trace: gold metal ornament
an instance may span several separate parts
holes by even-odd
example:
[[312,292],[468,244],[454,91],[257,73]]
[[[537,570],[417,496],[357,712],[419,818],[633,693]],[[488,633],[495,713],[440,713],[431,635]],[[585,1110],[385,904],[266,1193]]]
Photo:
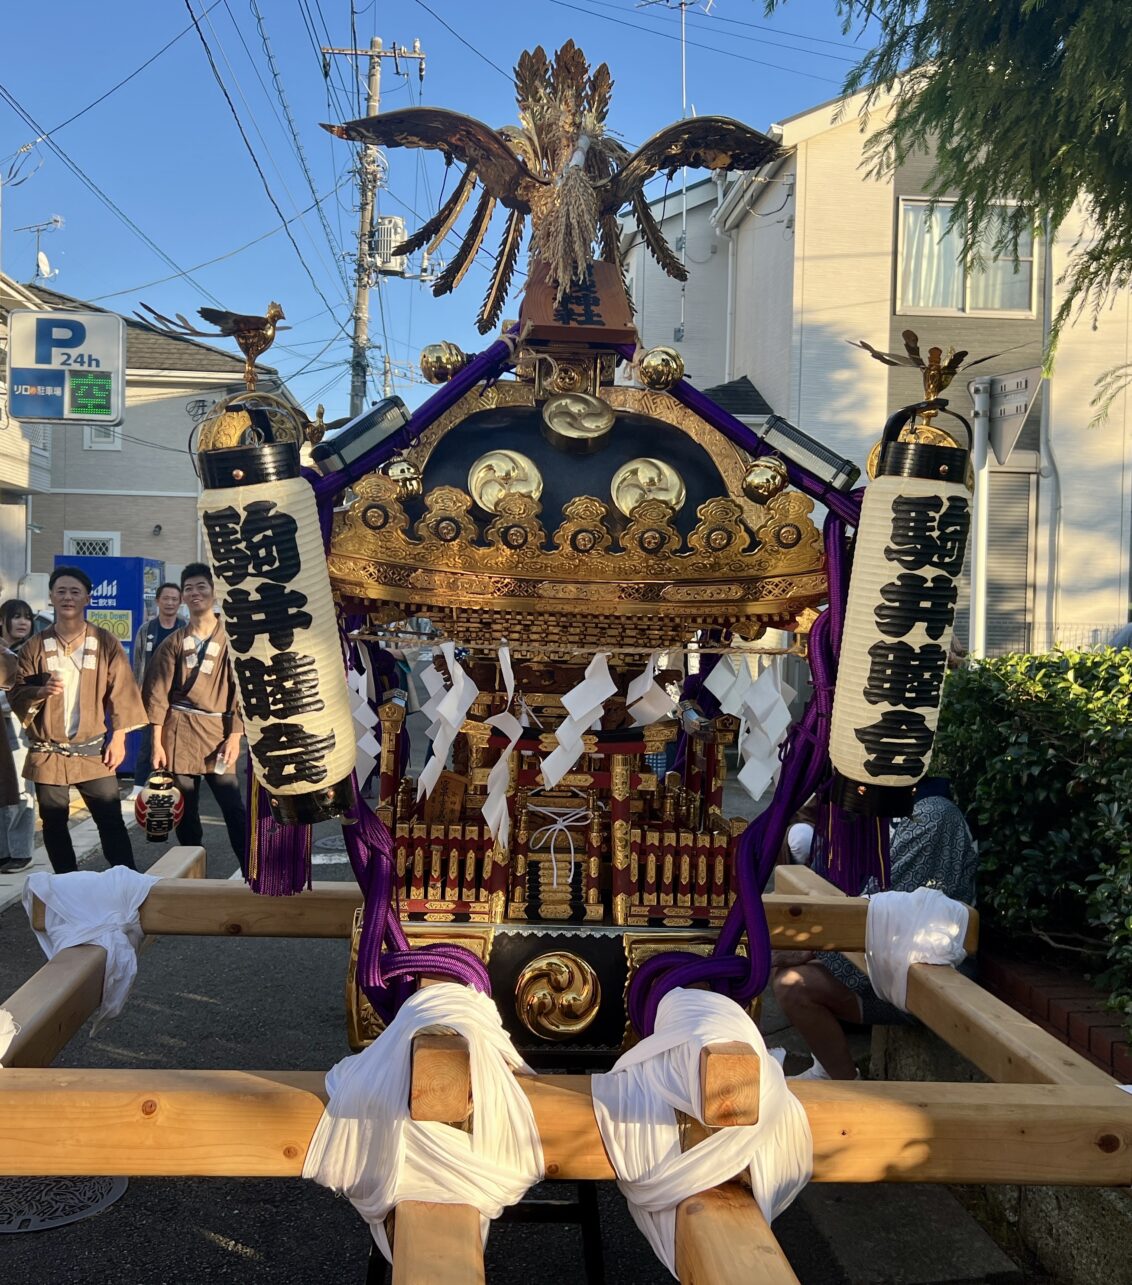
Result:
[[423,485],[421,474],[416,464],[404,458],[395,458],[382,467],[382,472],[398,483],[398,499],[402,500],[419,497],[422,493]]
[[[197,452],[258,443],[264,441],[301,443],[306,437],[306,416],[300,416],[292,404],[273,394],[245,392],[229,395],[214,404],[199,422],[195,448]],[[262,413],[257,415],[261,425],[257,427],[249,410]],[[263,423],[268,426],[269,436],[264,432]]]
[[564,951],[537,957],[522,970],[516,983],[515,994],[516,1014],[526,1029],[539,1038],[549,1041],[564,1041],[584,1032],[597,1016],[601,1001],[600,982],[592,967],[577,955]]
[[788,483],[788,474],[786,465],[780,458],[769,456],[758,459],[751,465],[743,479],[742,488],[745,495],[756,504],[764,505],[784,490]]
[[481,509],[494,514],[501,499],[509,495],[524,495],[538,501],[543,491],[543,480],[539,469],[529,457],[517,451],[506,449],[499,449],[484,454],[473,463],[468,474],[468,490],[475,502]]
[[628,462],[615,473],[611,485],[611,496],[618,510],[626,517],[631,517],[635,509],[645,500],[660,500],[675,513],[683,506],[686,496],[685,484],[679,473],[665,461],[648,457],[641,457]]
[[639,360],[637,368],[640,380],[646,387],[655,391],[666,391],[683,378],[685,371],[684,361],[679,352],[672,347],[658,346],[647,351]]
[[568,393],[549,398],[543,406],[544,435],[555,447],[575,453],[590,453],[604,445],[614,427],[616,412],[608,403],[598,397],[582,393]]
[[446,383],[468,364],[469,356],[455,344],[447,341],[427,345],[422,351],[420,361],[421,372],[426,381],[432,384],[441,384]]

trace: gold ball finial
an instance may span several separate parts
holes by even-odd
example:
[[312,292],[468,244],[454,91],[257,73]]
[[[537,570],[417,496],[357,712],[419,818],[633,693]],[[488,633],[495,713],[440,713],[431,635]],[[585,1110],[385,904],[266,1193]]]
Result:
[[784,490],[789,480],[786,466],[782,460],[772,456],[757,459],[748,470],[743,480],[742,489],[745,495],[755,503],[764,505]]
[[685,369],[683,360],[678,351],[671,347],[659,346],[647,351],[640,359],[638,365],[639,378],[646,387],[654,391],[667,391],[683,378]]
[[395,458],[384,465],[381,471],[398,484],[398,499],[402,500],[419,497],[422,493],[423,485],[420,471],[416,464],[405,458]]
[[469,363],[470,358],[456,344],[446,341],[427,345],[422,351],[420,361],[421,372],[426,381],[433,384],[442,384],[447,382]]

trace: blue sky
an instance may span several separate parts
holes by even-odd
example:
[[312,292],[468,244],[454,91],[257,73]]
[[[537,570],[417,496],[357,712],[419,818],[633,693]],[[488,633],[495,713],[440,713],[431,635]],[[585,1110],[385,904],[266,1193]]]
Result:
[[[319,129],[319,122],[363,115],[365,64],[334,57],[328,82],[315,45],[366,46],[375,34],[389,47],[419,40],[427,58],[423,102],[460,110],[499,127],[516,119],[509,71],[521,51],[540,42],[550,51],[572,37],[593,63],[608,61],[615,80],[611,125],[631,145],[681,116],[679,13],[674,9],[622,0],[427,0],[370,1],[310,0],[191,0],[214,59],[267,181],[268,196],[217,84],[184,0],[58,0],[49,7],[7,6],[0,67],[0,180],[9,174],[15,152],[38,134],[11,105],[13,99],[174,266],[122,222],[45,143],[37,144],[2,193],[2,268],[19,281],[32,278],[36,238],[18,228],[62,215],[65,226],[42,237],[60,291],[129,313],[143,300],[164,312],[190,315],[212,295],[228,309],[261,312],[271,298],[281,301],[294,329],[282,335],[270,355],[310,410],[322,400],[331,419],[348,409],[349,266],[339,256],[354,245],[358,217],[350,172],[354,148]],[[688,10],[687,97],[697,113],[730,115],[759,128],[835,96],[861,45],[842,35],[833,0],[792,0],[768,19],[757,0],[716,0],[710,12]],[[484,345],[472,323],[488,279],[490,234],[484,252],[456,293],[438,301],[420,282],[389,279],[371,303],[371,337],[394,361],[396,391],[414,406],[431,391],[413,375],[421,346],[448,338],[473,351]],[[404,216],[411,231],[455,180],[436,154],[392,150],[380,211]],[[382,109],[389,110],[422,101],[414,63],[397,70],[383,60]],[[327,224],[310,208],[314,200],[287,125],[256,16],[257,10]],[[87,107],[172,41],[170,48],[99,104]],[[288,221],[297,249],[282,230],[272,197]]]

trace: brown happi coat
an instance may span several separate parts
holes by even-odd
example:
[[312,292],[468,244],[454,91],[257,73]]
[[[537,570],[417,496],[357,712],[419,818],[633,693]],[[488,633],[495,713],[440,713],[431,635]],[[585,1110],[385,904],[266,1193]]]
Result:
[[[21,797],[21,790],[8,737],[4,728],[0,727],[0,806],[9,806],[18,803]],[[0,646],[0,688],[9,688],[17,676],[19,661],[17,654]]]
[[[140,693],[122,644],[107,631],[87,623],[85,640],[77,645],[85,651],[79,691],[79,724],[73,737],[67,737],[63,695],[48,697],[42,687],[27,680],[47,676],[53,671],[51,646],[63,649],[53,627],[28,639],[20,649],[18,678],[8,696],[11,707],[27,731],[29,742],[48,741],[64,744],[89,742],[105,736],[108,731],[127,731],[144,726],[146,719]],[[29,749],[23,775],[34,783],[70,785],[111,775],[98,753],[79,757]],[[86,647],[84,642],[94,639],[94,647]]]
[[219,621],[198,664],[198,641],[187,627],[179,630],[164,641],[154,655],[146,677],[143,698],[150,723],[162,726],[162,740],[171,772],[196,775],[213,770],[217,753],[227,735],[244,732],[238,708],[236,687],[230,670],[227,634]]

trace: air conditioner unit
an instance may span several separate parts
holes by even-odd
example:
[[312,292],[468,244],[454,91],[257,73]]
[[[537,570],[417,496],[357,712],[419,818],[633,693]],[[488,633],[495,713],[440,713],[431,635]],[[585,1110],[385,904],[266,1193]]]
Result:
[[376,221],[372,237],[372,263],[375,270],[381,274],[404,276],[407,270],[407,256],[394,254],[392,250],[406,239],[405,220],[398,216],[381,216]]

